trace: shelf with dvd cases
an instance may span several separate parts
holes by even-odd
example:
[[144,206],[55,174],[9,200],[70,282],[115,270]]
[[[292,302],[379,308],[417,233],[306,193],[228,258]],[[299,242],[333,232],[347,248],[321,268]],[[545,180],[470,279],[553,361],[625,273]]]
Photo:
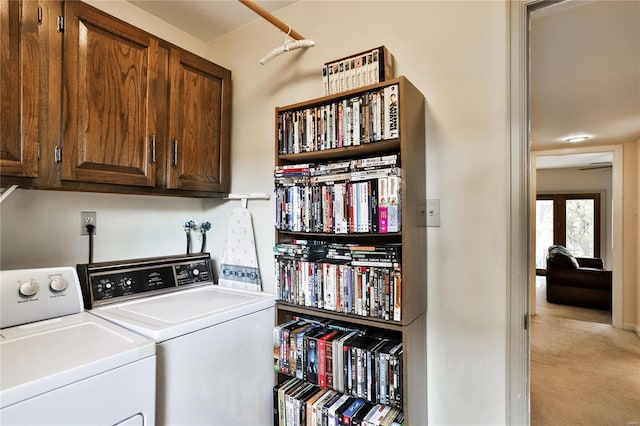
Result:
[[[391,336],[402,347],[401,380],[402,411],[407,425],[426,423],[426,185],[425,162],[425,108],[423,94],[404,76],[369,86],[275,109],[275,211],[276,244],[274,252],[277,280],[276,328],[300,317],[311,317],[344,324]],[[291,378],[276,368],[278,388]]]

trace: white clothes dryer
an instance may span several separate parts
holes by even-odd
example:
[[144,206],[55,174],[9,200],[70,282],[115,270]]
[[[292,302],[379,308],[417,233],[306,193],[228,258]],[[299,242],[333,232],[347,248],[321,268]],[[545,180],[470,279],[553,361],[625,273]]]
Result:
[[75,267],[62,267],[0,271],[1,328],[0,333],[0,425],[155,425],[155,381],[156,359],[154,342],[105,320],[84,312],[80,287]]
[[222,288],[214,284],[210,254],[188,255],[84,265],[78,265],[87,307],[91,313],[134,331],[157,342],[158,358],[156,416],[158,425],[246,425],[259,426],[271,424],[273,419],[272,397],[274,376],[271,364],[273,353],[274,296],[262,293]]

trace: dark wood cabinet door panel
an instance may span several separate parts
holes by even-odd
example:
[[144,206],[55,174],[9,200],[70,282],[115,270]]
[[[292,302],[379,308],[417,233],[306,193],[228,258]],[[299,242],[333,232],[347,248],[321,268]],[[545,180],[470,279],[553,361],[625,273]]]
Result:
[[169,152],[167,156],[167,188],[202,191],[229,192],[229,161],[230,121],[231,73],[227,70],[181,49],[171,49],[169,70],[171,83],[170,100],[170,131]]
[[66,94],[66,110],[62,163],[62,180],[144,186],[155,186],[155,167],[152,156],[156,110],[152,98],[151,67],[157,66],[158,41],[146,33],[79,2],[65,2],[66,26],[64,44],[64,83]]
[[32,1],[0,0],[0,100],[1,104],[0,115],[0,170],[3,176],[30,177],[37,177],[38,118],[39,108],[38,90],[40,69],[38,43],[38,2]]

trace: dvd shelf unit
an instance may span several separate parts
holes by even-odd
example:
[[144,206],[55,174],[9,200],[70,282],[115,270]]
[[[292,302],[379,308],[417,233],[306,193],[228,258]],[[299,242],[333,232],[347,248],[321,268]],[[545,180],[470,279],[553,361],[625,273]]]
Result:
[[276,245],[274,249],[277,297],[274,336],[274,366],[276,373],[274,392],[274,424],[290,423],[286,416],[317,416],[316,409],[341,421],[355,419],[357,425],[365,411],[377,406],[379,419],[404,418],[404,424],[426,424],[426,309],[427,303],[426,236],[425,109],[423,94],[403,76],[372,85],[275,109],[275,217]]

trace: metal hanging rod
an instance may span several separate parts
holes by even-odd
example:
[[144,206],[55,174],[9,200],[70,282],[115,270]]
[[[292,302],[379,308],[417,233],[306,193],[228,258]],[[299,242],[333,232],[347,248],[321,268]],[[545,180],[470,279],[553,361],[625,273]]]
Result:
[[223,199],[236,199],[259,200],[266,200],[270,199],[270,194],[268,193],[230,193]]
[[270,200],[270,193],[231,193],[226,196],[222,199],[229,200],[241,200],[241,203],[244,208],[247,208],[247,200]]

